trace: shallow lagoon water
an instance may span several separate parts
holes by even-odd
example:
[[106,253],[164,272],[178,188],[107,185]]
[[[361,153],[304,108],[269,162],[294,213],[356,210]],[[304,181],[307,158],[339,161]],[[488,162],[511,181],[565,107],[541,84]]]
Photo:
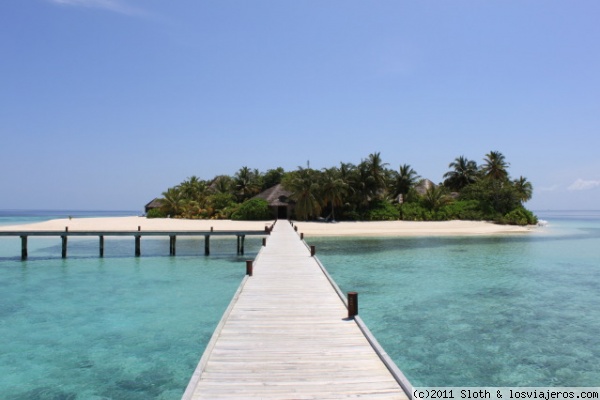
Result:
[[[540,216],[551,223],[536,233],[517,236],[408,238],[307,238],[308,243],[317,245],[319,257],[343,291],[358,290],[361,315],[382,345],[415,386],[597,386],[600,381],[600,249],[600,213],[554,213]],[[60,259],[61,246],[58,238],[29,238],[29,260],[21,262],[19,238],[0,238],[0,389],[5,399],[179,399],[206,345],[245,272],[245,259],[254,257],[260,246],[260,239],[246,238],[246,257],[235,256],[235,238],[211,241],[211,256],[204,257],[203,239],[178,239],[177,257],[168,257],[168,238],[142,239],[142,257],[135,259],[133,238],[105,238],[105,259],[98,259],[98,238],[70,238],[68,259]],[[33,222],[57,217],[38,215],[10,218],[10,223]]]
[[541,213],[551,224],[535,233],[512,236],[477,237],[453,237],[309,239],[309,243],[317,245],[319,257],[343,291],[359,291],[360,314],[383,346],[414,386],[597,386],[600,382],[600,213],[575,214]]
[[16,238],[1,238],[0,244],[0,388],[4,399],[179,399],[183,392],[219,320],[245,273],[245,258],[253,258],[260,247],[259,239],[246,239],[246,256],[235,256],[236,238],[211,240],[211,256],[205,258],[203,238],[178,239],[177,257],[168,257],[169,239],[142,239],[142,258],[133,258],[134,244],[132,238],[105,238],[105,259],[98,258],[98,238],[73,238],[69,240],[68,259],[60,259],[61,247],[59,238],[35,238],[29,240],[29,260],[20,261],[20,240]]

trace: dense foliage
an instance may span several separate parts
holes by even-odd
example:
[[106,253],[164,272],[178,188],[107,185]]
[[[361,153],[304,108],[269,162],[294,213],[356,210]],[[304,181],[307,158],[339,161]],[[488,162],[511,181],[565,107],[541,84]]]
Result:
[[272,218],[272,214],[269,208],[266,200],[256,198],[246,201],[231,215],[231,220],[267,220]]
[[438,184],[421,178],[409,164],[402,164],[396,171],[381,159],[380,153],[372,153],[358,164],[342,163],[338,166],[319,170],[299,167],[296,171],[287,172],[280,168],[269,170],[265,173],[244,166],[233,176],[218,176],[208,182],[193,176],[178,185],[163,192],[161,209],[149,212],[147,217],[160,217],[232,219],[272,219],[274,215],[264,200],[258,201],[254,196],[279,183],[291,193],[290,198],[294,205],[294,218],[301,220],[403,220],[434,221],[458,219],[467,220],[488,220],[500,223],[525,225],[538,223],[536,217],[522,205],[532,198],[533,186],[523,176],[513,180],[508,172],[509,164],[501,152],[493,151],[485,155],[481,165],[461,155],[449,164],[449,171],[444,174],[444,181]]

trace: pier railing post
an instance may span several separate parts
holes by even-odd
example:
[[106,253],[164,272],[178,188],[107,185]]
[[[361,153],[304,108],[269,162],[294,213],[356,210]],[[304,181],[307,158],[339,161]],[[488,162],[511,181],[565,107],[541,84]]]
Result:
[[314,257],[316,253],[316,247],[313,245],[311,245],[310,248],[311,257]]
[[[61,253],[62,258],[66,258],[67,256],[67,237],[66,235],[62,235],[61,237],[62,243],[62,255]],[[65,232],[68,232],[68,227],[65,227]]]
[[171,256],[175,256],[176,254],[176,236],[174,235],[170,235],[169,237],[170,241],[170,245],[169,254]]
[[141,235],[135,235],[135,256],[137,257],[141,256]]
[[357,314],[358,316],[358,293],[356,292],[348,292],[347,294],[348,310],[348,317],[349,319],[353,319]]
[[104,257],[104,236],[100,235],[99,238],[99,256],[100,258]]
[[262,246],[265,247],[266,245],[266,238],[262,238]]
[[27,244],[28,237],[26,236],[21,236],[21,259],[23,260],[27,259],[28,255],[28,251]]
[[67,256],[67,236],[63,235],[62,237],[61,235],[62,245],[62,249],[61,256],[62,258],[66,258]]
[[251,260],[246,260],[246,275],[251,276],[253,275],[253,261]]

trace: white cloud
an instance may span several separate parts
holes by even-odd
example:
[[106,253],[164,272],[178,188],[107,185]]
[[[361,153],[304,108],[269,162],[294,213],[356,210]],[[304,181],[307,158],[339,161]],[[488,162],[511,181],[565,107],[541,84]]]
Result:
[[121,0],[48,0],[52,3],[60,5],[93,8],[97,8],[115,12],[130,15],[137,15],[141,14],[141,11],[127,5]]
[[568,190],[573,191],[589,190],[598,187],[600,187],[600,180],[584,180],[580,178],[568,187]]

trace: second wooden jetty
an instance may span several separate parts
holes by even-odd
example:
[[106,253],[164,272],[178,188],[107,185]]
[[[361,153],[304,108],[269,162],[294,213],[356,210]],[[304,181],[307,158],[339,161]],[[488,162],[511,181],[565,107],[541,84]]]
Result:
[[170,240],[169,254],[174,256],[176,253],[176,240],[178,236],[204,236],[205,240],[205,255],[210,255],[210,236],[237,236],[237,254],[244,254],[244,242],[246,236],[255,235],[269,235],[272,227],[267,227],[262,231],[258,230],[244,231],[234,231],[194,230],[167,231],[159,230],[141,230],[141,226],[136,230],[129,231],[107,230],[102,231],[98,230],[91,230],[79,231],[69,230],[67,226],[64,231],[52,231],[36,230],[4,231],[0,230],[0,237],[20,237],[21,241],[21,259],[24,260],[28,258],[28,237],[60,237],[62,244],[62,259],[67,257],[68,237],[97,236],[99,239],[99,256],[104,257],[104,238],[107,236],[118,236],[122,237],[127,236],[135,238],[135,256],[141,256],[141,238],[144,236],[168,236]]

